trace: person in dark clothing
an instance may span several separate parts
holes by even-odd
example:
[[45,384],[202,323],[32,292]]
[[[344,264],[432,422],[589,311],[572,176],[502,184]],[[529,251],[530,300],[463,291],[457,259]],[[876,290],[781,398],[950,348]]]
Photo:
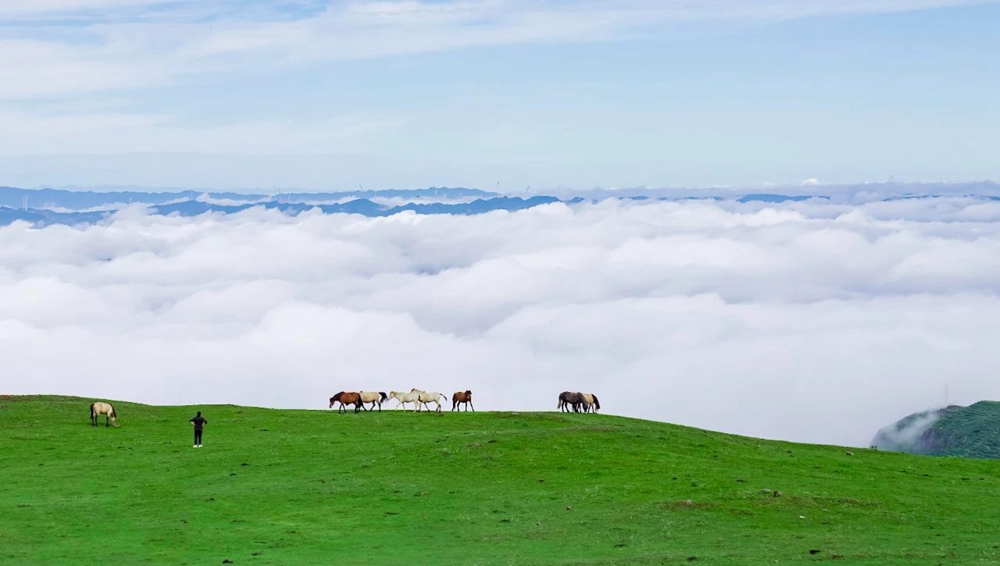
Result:
[[209,422],[206,419],[202,417],[202,413],[198,411],[196,416],[189,421],[194,427],[194,447],[202,447],[202,434],[204,426]]

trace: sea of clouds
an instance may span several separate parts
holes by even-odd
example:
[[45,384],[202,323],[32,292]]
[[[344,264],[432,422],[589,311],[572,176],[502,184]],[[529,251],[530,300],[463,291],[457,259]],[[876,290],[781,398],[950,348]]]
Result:
[[866,446],[877,429],[919,409],[1000,398],[1000,202],[962,196],[851,204],[819,200],[779,204],[722,201],[557,203],[522,211],[466,216],[400,214],[384,218],[310,212],[293,217],[261,209],[188,218],[148,215],[139,207],[125,209],[98,226],[35,228],[20,222],[0,228],[0,354],[3,360],[2,394],[52,393],[166,404],[231,403],[273,407],[327,409],[327,398],[339,390],[456,390],[472,389],[478,410],[555,410],[557,393],[567,389],[598,393],[605,412],[762,437]]

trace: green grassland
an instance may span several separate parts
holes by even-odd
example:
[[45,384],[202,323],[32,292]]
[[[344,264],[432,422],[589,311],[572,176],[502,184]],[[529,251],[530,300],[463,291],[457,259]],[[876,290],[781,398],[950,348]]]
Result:
[[122,428],[89,427],[88,400],[68,397],[0,397],[0,563],[21,564],[274,564],[690,564],[836,563],[841,564],[1000,564],[1000,470],[996,461],[943,458],[758,440],[666,424],[602,415],[491,412],[430,414],[273,410],[232,406],[200,406],[209,420],[202,449],[191,448],[191,408],[117,403]]

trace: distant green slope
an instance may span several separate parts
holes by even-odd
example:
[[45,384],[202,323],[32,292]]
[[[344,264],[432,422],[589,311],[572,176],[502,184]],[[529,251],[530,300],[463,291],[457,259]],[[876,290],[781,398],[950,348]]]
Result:
[[881,430],[873,440],[873,445],[881,449],[926,455],[1000,459],[1000,402],[982,401],[967,407],[952,406],[939,410],[913,414]]
[[346,414],[220,406],[201,407],[209,421],[202,449],[191,449],[189,420],[195,409],[119,403],[122,428],[89,427],[86,400],[60,397],[0,397],[0,563],[21,564],[256,564],[754,564],[837,560],[841,564],[999,564],[1000,476],[996,461],[916,457],[902,454],[766,441],[620,417],[550,413]]

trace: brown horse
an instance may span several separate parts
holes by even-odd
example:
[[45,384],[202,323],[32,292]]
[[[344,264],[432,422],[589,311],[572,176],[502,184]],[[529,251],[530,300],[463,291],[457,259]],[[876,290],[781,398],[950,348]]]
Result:
[[474,405],[472,405],[472,390],[467,390],[465,391],[454,392],[452,399],[453,401],[453,406],[452,411],[455,411],[460,402],[466,404],[466,412],[471,405],[473,412],[475,412]]
[[355,405],[354,413],[357,413],[361,410],[362,402],[360,394],[356,392],[346,392],[342,391],[339,392],[329,399],[329,408],[333,407],[335,403],[340,403],[340,407],[338,409],[338,414],[342,411],[346,413],[346,406],[351,404]]
[[109,427],[109,422],[118,428],[117,419],[117,414],[115,409],[110,403],[102,402],[95,402],[90,405],[90,415],[92,426],[98,426],[98,419],[100,415],[105,415],[106,419],[105,425]]

